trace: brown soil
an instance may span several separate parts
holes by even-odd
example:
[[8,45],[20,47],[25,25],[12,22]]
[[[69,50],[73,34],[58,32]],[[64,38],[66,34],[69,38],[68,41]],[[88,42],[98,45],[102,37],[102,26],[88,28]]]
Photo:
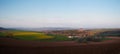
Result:
[[74,41],[70,41],[58,42],[47,42],[31,41],[26,41],[13,39],[7,38],[0,38],[0,54],[120,54],[120,37],[109,37],[107,38],[112,38],[112,40],[108,40],[101,42],[96,42],[82,43],[78,43]]

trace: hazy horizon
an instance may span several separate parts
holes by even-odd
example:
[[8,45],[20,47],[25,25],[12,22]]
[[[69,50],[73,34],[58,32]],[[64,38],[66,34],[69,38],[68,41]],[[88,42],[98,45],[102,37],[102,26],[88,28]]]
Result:
[[81,28],[120,28],[120,0],[0,0],[0,27],[15,28],[31,28],[48,27],[64,27]]

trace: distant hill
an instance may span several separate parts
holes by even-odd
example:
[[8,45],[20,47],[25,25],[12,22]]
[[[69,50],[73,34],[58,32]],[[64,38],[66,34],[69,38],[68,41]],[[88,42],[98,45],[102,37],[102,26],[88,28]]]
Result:
[[34,31],[48,31],[61,30],[72,30],[76,28],[71,28],[61,27],[63,28],[59,27],[44,27],[42,28],[15,28],[13,29],[21,30]]
[[8,30],[8,29],[1,27],[0,26],[0,30]]
[[120,30],[114,30],[110,31],[107,31],[100,33],[100,35],[105,36],[119,36],[120,38]]
[[8,28],[0,27],[0,30],[17,30],[13,28]]

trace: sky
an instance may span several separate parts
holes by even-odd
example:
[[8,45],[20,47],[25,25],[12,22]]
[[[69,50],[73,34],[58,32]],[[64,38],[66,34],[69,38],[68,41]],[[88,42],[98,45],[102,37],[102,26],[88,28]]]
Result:
[[120,28],[120,0],[0,0],[0,27],[4,27],[13,28],[18,27],[31,28],[48,27],[66,27],[83,28]]

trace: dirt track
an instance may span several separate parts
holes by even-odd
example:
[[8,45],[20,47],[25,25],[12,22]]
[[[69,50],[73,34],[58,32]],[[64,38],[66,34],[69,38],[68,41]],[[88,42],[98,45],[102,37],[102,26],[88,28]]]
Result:
[[92,42],[85,44],[87,43],[77,43],[73,41],[57,42],[42,42],[28,41],[18,40],[6,38],[0,38],[0,54],[12,54],[10,53],[15,54],[120,54],[120,36],[119,38],[117,37],[108,37],[110,38],[114,38],[111,40],[109,40],[101,42]]

